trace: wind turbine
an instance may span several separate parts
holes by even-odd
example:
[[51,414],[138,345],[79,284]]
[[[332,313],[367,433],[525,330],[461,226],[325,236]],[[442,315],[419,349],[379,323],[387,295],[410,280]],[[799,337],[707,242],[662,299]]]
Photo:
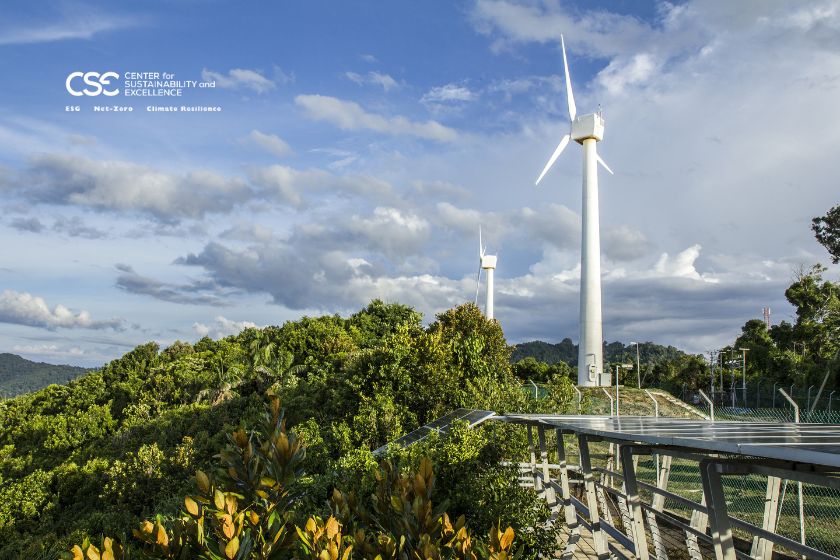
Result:
[[487,319],[494,319],[494,302],[493,298],[494,282],[494,272],[497,260],[497,256],[493,255],[486,255],[486,248],[482,243],[481,229],[479,226],[479,267],[477,279],[475,302],[477,304],[480,287],[481,270],[487,270],[486,300],[485,315]]
[[598,386],[603,368],[603,344],[601,298],[599,218],[597,164],[601,164],[608,172],[613,173],[597,152],[596,143],[603,138],[604,120],[600,110],[596,113],[578,116],[574,100],[564,42],[561,34],[561,45],[563,56],[566,89],[571,131],[565,134],[536,181],[537,186],[572,139],[583,146],[582,242],[581,257],[580,306],[580,331],[578,365],[578,384],[582,386]]

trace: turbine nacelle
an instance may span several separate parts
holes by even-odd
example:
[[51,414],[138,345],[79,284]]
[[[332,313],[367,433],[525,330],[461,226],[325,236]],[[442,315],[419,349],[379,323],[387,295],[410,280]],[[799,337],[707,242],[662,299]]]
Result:
[[[570,123],[570,132],[562,137],[558,145],[535,182],[537,186],[551,168],[568,144],[571,139],[581,144],[588,139],[594,139],[596,142],[602,140],[604,131],[604,120],[600,110],[596,113],[578,116],[574,99],[563,37],[561,34],[561,45],[563,56],[567,98]],[[597,163],[601,164],[610,174],[614,173],[596,152]]]
[[604,119],[600,113],[595,113],[578,116],[571,122],[571,139],[576,141],[582,144],[584,140],[592,138],[599,142],[603,139],[604,129]]
[[487,255],[481,254],[480,265],[482,269],[495,269],[497,261],[497,256],[493,255]]

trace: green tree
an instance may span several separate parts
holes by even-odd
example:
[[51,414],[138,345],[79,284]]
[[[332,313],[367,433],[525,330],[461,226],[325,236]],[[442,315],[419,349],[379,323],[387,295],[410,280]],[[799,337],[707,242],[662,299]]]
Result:
[[823,279],[824,267],[816,264],[807,272],[799,273],[793,284],[786,290],[785,295],[788,300],[796,309],[797,320],[793,327],[794,340],[806,344],[813,356],[824,360],[832,358],[840,347],[840,285]]
[[833,207],[823,216],[813,218],[812,223],[812,230],[814,231],[816,239],[826,248],[832,258],[832,262],[836,264],[840,262],[840,204]]
[[750,319],[743,325],[741,335],[735,340],[734,348],[747,348],[747,373],[748,377],[762,376],[769,373],[772,369],[772,361],[775,349],[775,345],[764,321],[757,319]]

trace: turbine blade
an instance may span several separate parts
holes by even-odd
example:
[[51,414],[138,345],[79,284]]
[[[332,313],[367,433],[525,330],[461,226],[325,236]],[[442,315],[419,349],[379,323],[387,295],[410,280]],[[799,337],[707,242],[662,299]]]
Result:
[[485,248],[483,246],[482,242],[482,238],[481,225],[479,225],[479,253],[480,259],[484,256],[485,252]]
[[567,60],[563,36],[561,35],[561,44],[563,56],[565,75],[566,90],[570,121],[574,120],[576,116],[576,107],[574,99]]
[[539,185],[540,182],[555,162],[559,156],[563,151],[571,138],[567,133],[561,140],[542,172],[536,181],[535,185]]
[[602,165],[611,175],[615,174],[613,172],[600,155],[597,155],[597,160],[600,165]]

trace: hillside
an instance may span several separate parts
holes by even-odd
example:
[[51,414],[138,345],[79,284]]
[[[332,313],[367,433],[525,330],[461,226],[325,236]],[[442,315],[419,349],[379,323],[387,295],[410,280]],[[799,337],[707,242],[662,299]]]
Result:
[[84,368],[66,365],[57,365],[27,360],[17,355],[8,353],[0,353],[0,396],[10,397],[34,391],[52,384],[64,384],[80,376],[88,370]]
[[[326,500],[334,487],[368,497],[374,490],[377,463],[369,451],[459,407],[530,412],[563,410],[573,391],[568,379],[558,384],[548,400],[529,401],[509,369],[510,349],[497,322],[487,321],[477,307],[469,303],[441,314],[426,328],[419,313],[405,306],[375,302],[347,319],[338,316],[308,317],[282,325],[250,330],[218,341],[205,338],[194,344],[176,342],[165,350],[150,342],[64,385],[54,385],[0,402],[0,560],[54,558],[88,536],[113,535],[137,550],[131,530],[158,512],[170,521],[184,506],[184,495],[195,492],[195,470],[211,473],[215,483],[223,483],[226,470],[218,468],[220,453],[245,433],[230,439],[238,426],[246,426],[250,438],[263,437],[267,392],[279,397],[285,410],[283,421],[307,447],[300,466],[305,475],[290,489],[294,501],[287,506],[303,519],[310,515],[329,516]],[[549,514],[535,497],[511,483],[513,474],[499,463],[499,457],[523,455],[528,446],[523,433],[486,437],[476,432],[455,441],[441,441],[436,470],[436,503],[448,502],[452,519],[463,515],[480,531],[500,521],[513,526],[527,550],[522,560],[548,555],[556,544],[556,534],[520,529],[540,525]]]
[[[513,363],[529,357],[548,364],[554,364],[562,361],[573,367],[577,365],[578,351],[578,345],[573,343],[570,338],[564,338],[561,342],[554,344],[542,341],[534,341],[516,344],[512,356]],[[643,342],[639,346],[640,361],[645,364],[655,364],[665,361],[674,360],[687,356],[684,352],[672,346],[664,346],[650,342]],[[604,362],[635,362],[636,356],[636,346],[631,344],[625,345],[620,342],[608,342],[604,341]]]

